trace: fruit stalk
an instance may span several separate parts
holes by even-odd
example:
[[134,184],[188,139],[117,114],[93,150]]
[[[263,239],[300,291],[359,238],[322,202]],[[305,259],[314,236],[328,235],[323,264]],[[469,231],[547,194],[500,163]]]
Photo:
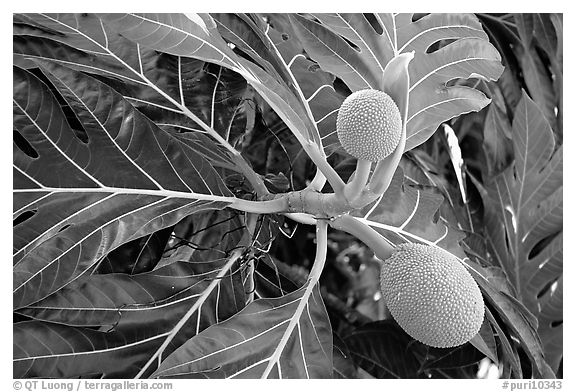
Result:
[[356,171],[352,175],[351,180],[345,185],[344,190],[344,195],[345,199],[351,202],[357,199],[361,192],[365,188],[369,178],[372,162],[367,160],[359,159],[357,161]]

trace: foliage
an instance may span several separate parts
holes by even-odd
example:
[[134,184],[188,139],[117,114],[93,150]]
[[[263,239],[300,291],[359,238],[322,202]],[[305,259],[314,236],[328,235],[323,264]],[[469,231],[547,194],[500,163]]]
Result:
[[[14,14],[13,249],[14,377],[311,378],[475,378],[479,361],[489,358],[507,379],[562,376],[562,16],[554,14],[201,14]],[[486,318],[478,335],[467,344],[451,349],[434,349],[413,340],[389,317],[378,291],[379,264],[374,256],[407,241],[439,246],[458,257],[477,281],[486,302]],[[337,110],[348,94],[366,87],[389,92],[403,115],[403,138],[397,154],[373,167],[373,178],[384,171],[383,194],[367,194],[362,205],[337,204],[356,163],[339,145],[335,127]]]

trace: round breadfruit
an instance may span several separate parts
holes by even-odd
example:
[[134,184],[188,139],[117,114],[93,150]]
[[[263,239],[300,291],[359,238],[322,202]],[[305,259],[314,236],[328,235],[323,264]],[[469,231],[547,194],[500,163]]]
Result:
[[391,154],[396,148],[401,138],[402,124],[400,112],[397,106],[390,96],[379,90],[367,89],[354,92],[345,99],[340,108],[337,117],[337,134],[340,142],[347,152],[358,159],[376,162],[381,160]]
[[429,346],[442,348],[459,346],[467,342],[478,333],[484,319],[484,305],[481,293],[474,279],[456,257],[441,249],[427,245],[415,244],[404,244],[397,247],[394,254],[383,262],[381,274],[381,285],[383,296],[390,311],[395,320],[411,337]]

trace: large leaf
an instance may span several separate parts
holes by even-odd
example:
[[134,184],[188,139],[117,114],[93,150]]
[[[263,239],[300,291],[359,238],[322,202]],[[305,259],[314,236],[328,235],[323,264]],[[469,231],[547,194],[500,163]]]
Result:
[[[277,298],[256,300],[230,319],[207,329],[187,342],[164,361],[153,377],[215,378],[259,378],[265,375],[274,378],[330,378],[332,374],[332,340],[329,320],[317,286],[312,288],[307,285],[287,295]],[[294,320],[295,324],[294,330],[287,330]]]
[[562,261],[563,201],[562,158],[563,146],[556,147],[552,130],[536,104],[525,93],[516,110],[512,127],[512,141],[514,148],[514,163],[500,174],[486,181],[486,189],[482,193],[485,211],[486,234],[494,259],[502,268],[518,294],[518,298],[539,320],[538,331],[543,340],[547,360],[556,368],[562,356]]
[[521,370],[515,365],[518,361],[517,354],[509,347],[508,336],[513,336],[518,340],[533,365],[532,376],[540,378],[554,378],[554,372],[546,362],[537,330],[537,320],[524,305],[512,296],[508,281],[497,268],[483,268],[476,264],[471,264],[470,272],[478,284],[484,296],[496,310],[505,324],[507,333],[501,333],[501,328],[495,319],[486,313],[492,325],[497,331],[506,354],[504,361],[516,368],[516,372],[520,377]]
[[[150,352],[157,348],[169,333],[157,334],[152,330],[135,333],[109,332],[102,332],[86,328],[78,328],[35,321],[28,321],[14,324],[13,330],[14,344],[14,355],[13,378],[39,377],[44,378],[65,378],[86,376],[110,378],[133,377],[146,360]],[[91,360],[86,360],[88,354]]]
[[[245,305],[244,293],[239,266],[240,257],[238,253],[227,259],[203,263],[176,263],[154,272],[132,276],[120,274],[96,275],[81,279],[43,301],[24,309],[23,314],[52,322],[37,321],[15,324],[15,377],[75,377],[88,374],[101,374],[105,377],[132,377],[150,374],[157,366],[157,357],[163,358],[191,337],[198,334],[204,329],[227,318],[241,310]],[[119,356],[128,359],[120,366],[114,358]],[[99,331],[86,327],[102,326]]]
[[[489,42],[479,23],[472,14],[430,14],[412,22],[413,14],[384,14],[370,15],[369,19],[363,14],[314,14],[312,18],[293,15],[293,25],[307,52],[323,69],[341,78],[352,91],[367,88],[382,89],[384,68],[392,58],[400,54],[414,51],[414,59],[409,65],[410,81],[410,93],[407,125],[407,140],[405,150],[410,150],[428,139],[440,123],[463,113],[480,110],[490,102],[483,93],[475,89],[452,85],[451,81],[460,78],[478,77],[489,80],[496,80],[503,71],[498,52]],[[441,46],[437,51],[435,45]]]
[[441,195],[428,189],[422,188],[405,183],[405,177],[402,169],[398,167],[387,191],[375,202],[354,213],[358,220],[377,230],[389,242],[395,245],[406,242],[418,242],[440,247],[459,257],[464,256],[459,244],[464,235],[457,229],[452,227],[437,216],[438,210],[443,199]]
[[[560,90],[555,92],[555,79],[563,77],[559,71],[556,56],[557,39],[553,24],[550,18],[554,16],[549,14],[526,14],[515,14],[515,21],[522,45],[515,45],[514,49],[521,65],[525,82],[531,97],[538,106],[551,126],[556,128],[556,117],[555,108],[558,112]],[[541,58],[536,49],[537,44],[541,44],[548,57],[549,66]]]
[[[59,33],[47,33],[44,29],[32,28],[27,24],[14,24],[14,63],[27,68],[36,67],[35,59],[49,60],[81,71],[100,76],[129,99],[131,103],[164,129],[187,132],[182,140],[216,165],[234,169],[231,159],[225,150],[235,152],[229,143],[229,135],[238,133],[237,128],[243,124],[235,119],[243,112],[242,107],[238,108],[238,102],[244,93],[246,84],[244,79],[230,71],[204,69],[202,61],[159,53],[128,40],[112,30],[92,14],[60,14],[56,15],[30,14],[25,18]],[[224,89],[224,84],[231,88]]]
[[321,147],[320,136],[313,120],[304,106],[302,97],[295,94],[276,78],[276,74],[271,75],[255,64],[236,55],[228,46],[219,34],[213,19],[209,15],[157,14],[138,15],[134,14],[110,14],[101,16],[106,24],[119,33],[132,41],[149,48],[179,56],[191,57],[214,63],[230,69],[241,74],[272,107],[285,122],[304,147],[308,148],[307,142],[313,142],[317,149]]
[[214,325],[188,341],[163,361],[152,377],[220,378],[331,378],[333,370],[333,349],[330,322],[320,294],[318,281],[326,259],[327,243],[327,223],[320,222],[317,232],[317,249],[316,258],[308,280],[300,289],[280,297],[257,299],[237,314],[224,322]]
[[[220,271],[223,264],[222,259],[202,263],[178,262],[151,272],[136,275],[118,274],[94,275],[78,279],[45,299],[18,311],[34,319],[81,327],[105,327],[110,330],[150,329],[160,331],[169,331],[208,288],[210,283]],[[238,312],[244,307],[243,291],[238,268],[219,281],[219,286],[207,298],[201,308],[201,321],[197,313],[190,322],[196,333]]]
[[56,99],[47,86],[31,73],[16,67],[14,71],[14,125],[15,129],[14,158],[14,304],[16,308],[28,305],[56,291],[80,275],[107,253],[122,244],[172,225],[185,216],[202,209],[224,208],[231,195],[216,172],[203,157],[158,127],[132,107],[122,96],[106,85],[88,76],[54,64],[43,63],[43,71],[81,121],[88,140],[82,141],[68,122]]

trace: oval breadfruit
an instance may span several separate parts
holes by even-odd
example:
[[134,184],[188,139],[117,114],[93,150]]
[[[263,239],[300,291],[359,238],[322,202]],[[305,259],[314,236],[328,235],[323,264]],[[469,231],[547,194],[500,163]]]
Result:
[[392,98],[387,94],[379,90],[367,89],[354,92],[345,99],[338,112],[336,125],[339,141],[347,152],[356,158],[374,162],[379,161],[391,154],[396,148],[401,138],[402,124],[400,112]]
[[430,346],[443,348],[459,346],[467,342],[478,333],[484,319],[484,302],[478,286],[470,274],[455,256],[439,248],[418,244],[404,244],[397,247],[394,254],[383,262],[381,274],[381,287],[383,295],[390,312],[398,324],[413,338]]

